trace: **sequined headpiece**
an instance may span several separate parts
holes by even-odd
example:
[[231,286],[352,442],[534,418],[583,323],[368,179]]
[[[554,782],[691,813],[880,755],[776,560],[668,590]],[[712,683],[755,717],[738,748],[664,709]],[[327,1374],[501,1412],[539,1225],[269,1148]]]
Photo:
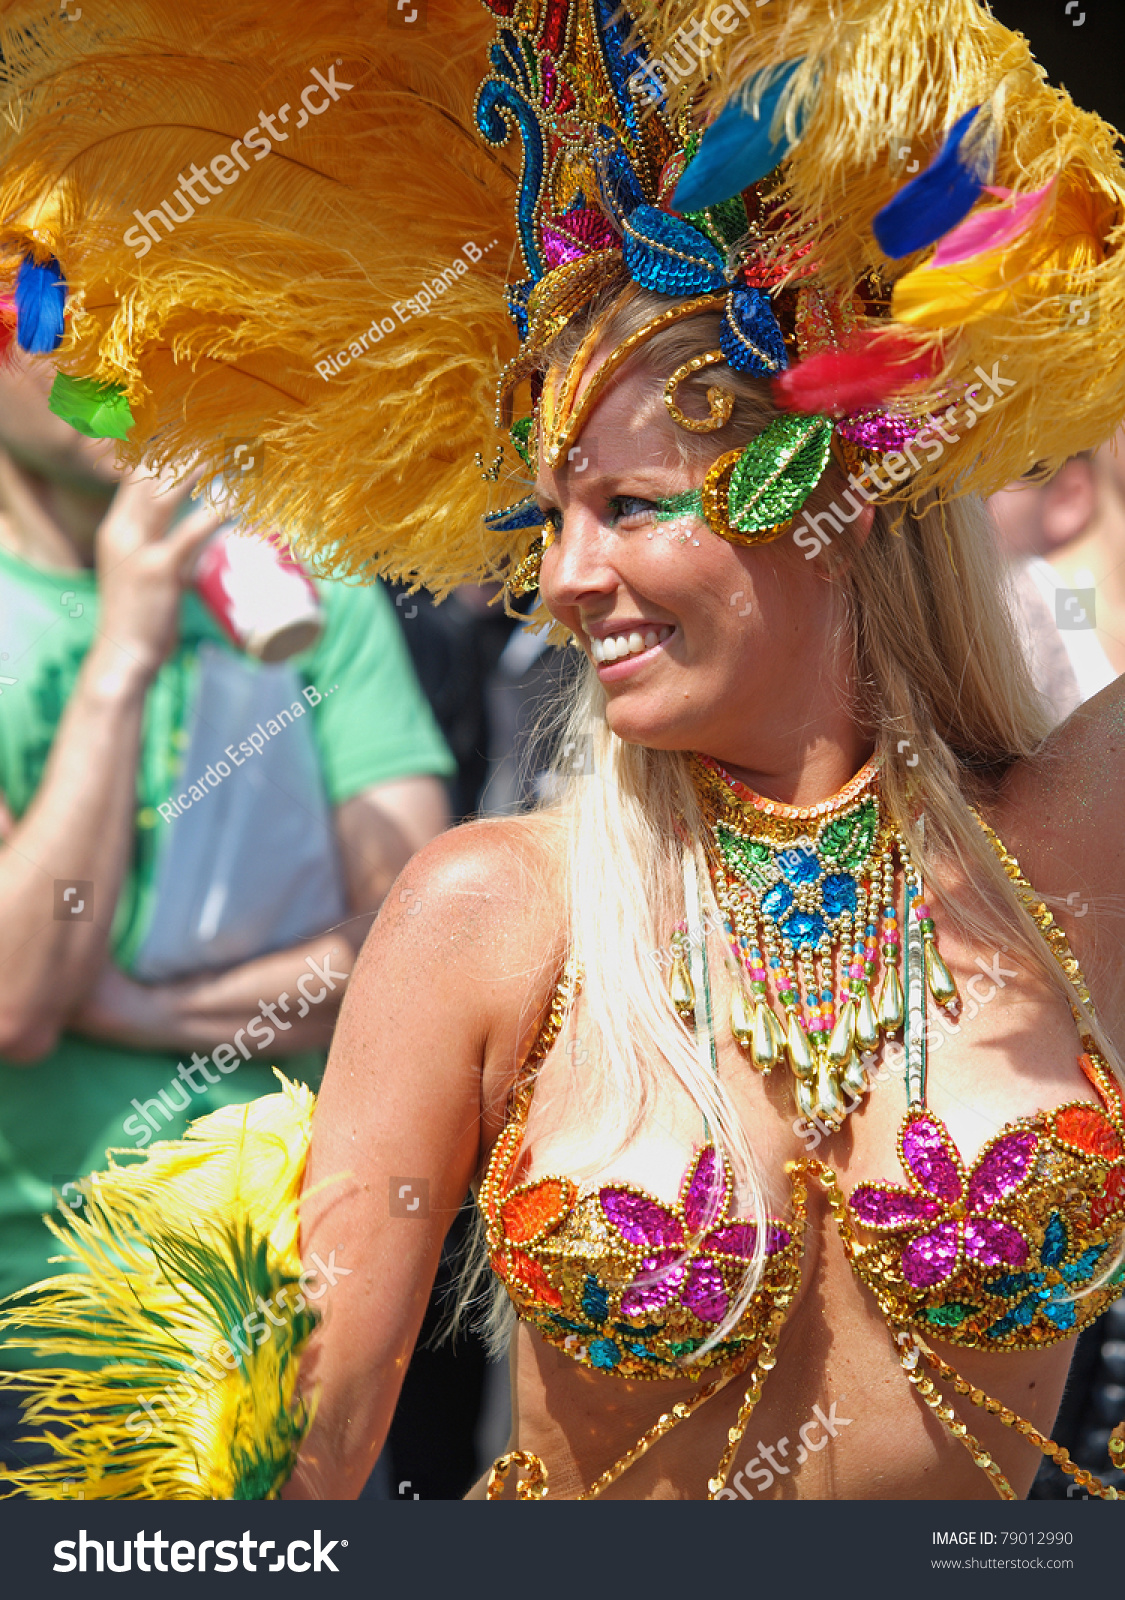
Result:
[[[611,0],[572,0],[568,3],[484,1],[501,20],[475,110],[482,135],[495,148],[504,148],[518,130],[524,152],[516,222],[524,275],[508,287],[507,300],[522,345],[499,379],[500,400],[517,450],[530,468],[537,456],[551,469],[563,462],[610,379],[647,340],[681,319],[709,312],[721,315],[718,346],[669,375],[663,399],[674,421],[692,433],[715,431],[731,418],[735,398],[719,379],[707,389],[708,415],[697,419],[682,410],[677,391],[695,372],[720,366],[771,379],[851,325],[855,315],[828,303],[814,282],[785,287],[801,257],[781,244],[777,225],[784,220],[784,192],[776,173],[712,204],[696,207],[676,201],[677,188],[700,143],[689,108],[672,114],[641,25]],[[746,544],[777,536],[825,471],[834,428],[831,417],[782,417],[746,449],[722,456],[690,509],[705,517],[715,533]],[[606,315],[593,321],[567,369],[544,383],[543,357],[552,340],[600,294],[631,285],[667,297],[669,305],[607,354],[577,399],[591,352],[601,343]],[[543,521],[535,501],[529,497],[488,518],[493,528],[532,529]],[[541,539],[512,575],[509,587],[517,593],[534,586]],[[837,423],[839,439],[857,443],[871,434],[876,412]],[[531,410],[512,423],[512,397],[528,379]],[[895,419],[878,412],[883,432],[895,431]]]
[[[485,2],[502,19],[477,110],[483,136],[501,146],[519,129],[525,151],[518,214],[524,276],[508,290],[522,348],[501,379],[502,400],[542,362],[543,348],[601,289],[630,283],[670,298],[670,307],[606,356],[576,401],[589,355],[602,342],[598,321],[554,386],[533,377],[531,413],[515,423],[513,438],[530,466],[535,447],[548,468],[563,461],[610,378],[643,342],[674,320],[706,311],[722,312],[719,346],[670,376],[664,397],[672,418],[695,433],[717,429],[730,420],[734,398],[716,376],[706,419],[687,416],[675,391],[694,371],[719,366],[770,379],[784,414],[747,447],[718,459],[693,507],[718,534],[749,544],[785,530],[822,475],[832,446],[847,469],[872,474],[870,499],[951,487],[955,475],[926,469],[961,437],[950,430],[964,406],[963,430],[1017,385],[997,364],[973,363],[980,335],[1070,293],[1080,310],[1119,234],[1125,190],[1099,125],[1045,85],[1021,41],[965,0],[938,0],[926,24],[961,48],[965,82],[937,82],[919,44],[910,67],[919,91],[902,81],[902,43],[921,26],[896,0],[872,0],[851,9],[846,29],[830,7],[803,7],[796,24],[758,15],[764,6],[635,3],[632,16],[609,0]],[[839,78],[855,90],[858,58],[875,67],[876,27],[884,30],[892,101],[913,111],[928,94],[928,112],[901,123],[909,142],[878,152],[886,178],[901,180],[865,217],[845,182],[829,197],[817,167],[847,173],[851,132],[862,105],[839,95]],[[1027,192],[1015,182],[1044,161],[1050,115],[1071,114],[1052,177]],[[957,109],[929,166],[901,160],[932,141],[935,98]],[[530,498],[489,519],[514,531],[539,520]],[[533,585],[542,538],[513,576],[515,590]],[[872,124],[880,121],[873,81],[865,88]],[[1125,407],[1125,388],[1117,381],[1112,416]],[[908,268],[933,244],[932,259]],[[848,216],[834,214],[847,194]],[[701,108],[699,85],[712,86]]]

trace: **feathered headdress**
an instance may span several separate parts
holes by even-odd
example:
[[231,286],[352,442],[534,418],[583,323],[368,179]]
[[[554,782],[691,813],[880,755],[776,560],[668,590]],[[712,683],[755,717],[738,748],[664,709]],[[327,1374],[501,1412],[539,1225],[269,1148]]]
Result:
[[[436,588],[512,571],[539,519],[526,495],[532,440],[557,461],[597,393],[575,406],[573,383],[542,388],[543,349],[601,288],[633,282],[668,298],[667,318],[716,309],[723,319],[718,363],[770,377],[785,411],[773,437],[717,464],[699,503],[727,537],[761,538],[785,523],[819,477],[835,439],[887,499],[988,490],[1110,436],[1125,410],[1125,278],[1120,263],[1125,184],[1110,128],[1046,84],[1026,45],[974,0],[789,0],[690,1],[530,0],[442,3],[359,20],[347,0],[309,7],[279,0],[266,12],[236,0],[201,16],[164,0],[121,0],[106,14],[50,18],[25,0],[0,0],[8,117],[0,148],[0,251],[24,349],[51,353],[61,372],[53,404],[80,427],[121,437],[123,460],[194,458],[223,483],[246,519],[284,527],[327,571],[405,576]],[[498,372],[510,435],[493,412]]]

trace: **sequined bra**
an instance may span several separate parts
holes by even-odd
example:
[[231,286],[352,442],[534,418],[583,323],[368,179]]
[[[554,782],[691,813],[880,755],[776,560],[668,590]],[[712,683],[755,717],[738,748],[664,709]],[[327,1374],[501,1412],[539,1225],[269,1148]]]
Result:
[[[948,1405],[926,1369],[1024,1434],[1094,1495],[1118,1497],[1029,1424],[967,1383],[928,1344],[927,1335],[966,1348],[1027,1351],[1070,1337],[1096,1319],[1121,1292],[1125,1268],[1114,1263],[1125,1218],[1125,1106],[1114,1078],[1087,1038],[1079,1063],[1102,1103],[1075,1101],[1009,1123],[967,1166],[939,1116],[915,1101],[907,1111],[896,1142],[905,1183],[861,1183],[845,1198],[833,1169],[818,1159],[791,1161],[792,1215],[765,1220],[764,1265],[755,1293],[726,1337],[698,1356],[725,1316],[757,1246],[757,1224],[731,1214],[733,1185],[729,1166],[709,1142],[694,1152],[672,1205],[626,1183],[578,1184],[562,1175],[517,1182],[536,1073],[574,1000],[578,981],[568,970],[515,1086],[506,1125],[492,1152],[480,1192],[492,1267],[504,1283],[518,1314],[551,1344],[584,1366],[633,1378],[700,1378],[700,1386],[581,1496],[594,1497],[664,1434],[735,1377],[749,1371],[750,1381],[730,1442],[708,1487],[712,1497],[734,1494],[724,1486],[734,1453],[770,1368],[782,1324],[798,1290],[809,1181],[824,1188],[852,1269],[878,1302],[907,1376],[925,1402],[971,1453],[1004,1499],[1014,1495],[998,1466]],[[1051,948],[1087,999],[1081,973],[1048,909],[1036,901],[1017,864],[994,839],[1005,865]],[[517,1451],[495,1464],[489,1492],[496,1496],[513,1464],[527,1470],[517,1492],[527,1499],[546,1494],[546,1471],[539,1459]]]

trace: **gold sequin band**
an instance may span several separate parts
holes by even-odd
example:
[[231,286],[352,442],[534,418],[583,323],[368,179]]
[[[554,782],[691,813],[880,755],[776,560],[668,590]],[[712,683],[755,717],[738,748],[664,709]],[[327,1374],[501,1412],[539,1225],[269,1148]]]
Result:
[[662,330],[688,317],[719,309],[726,304],[726,293],[715,293],[682,302],[669,308],[621,343],[599,367],[579,400],[575,399],[587,362],[602,338],[605,319],[599,320],[588,332],[560,384],[554,390],[548,385],[544,390],[540,406],[540,429],[542,458],[550,469],[556,468],[578,436],[586,420],[608,382],[637,349]]

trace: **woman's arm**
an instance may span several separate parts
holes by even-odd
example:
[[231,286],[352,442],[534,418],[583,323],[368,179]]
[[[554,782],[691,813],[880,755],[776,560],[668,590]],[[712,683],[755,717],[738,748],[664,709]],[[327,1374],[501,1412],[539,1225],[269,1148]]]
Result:
[[1090,983],[1102,1022],[1121,1046],[1125,1045],[1125,682],[1125,675],[1080,707],[1054,732],[1034,759],[1016,765],[1001,793],[994,825],[1065,932]]
[[498,1114],[521,1052],[549,997],[556,934],[528,871],[529,831],[517,823],[495,822],[458,829],[440,837],[413,858],[387,900],[356,965],[343,1006],[317,1108],[302,1207],[302,1257],[307,1268],[335,1262],[320,1308],[325,1316],[302,1361],[300,1387],[316,1414],[285,1498],[354,1498],[359,1494],[383,1444],[435,1275],[442,1243],[499,1124]]

